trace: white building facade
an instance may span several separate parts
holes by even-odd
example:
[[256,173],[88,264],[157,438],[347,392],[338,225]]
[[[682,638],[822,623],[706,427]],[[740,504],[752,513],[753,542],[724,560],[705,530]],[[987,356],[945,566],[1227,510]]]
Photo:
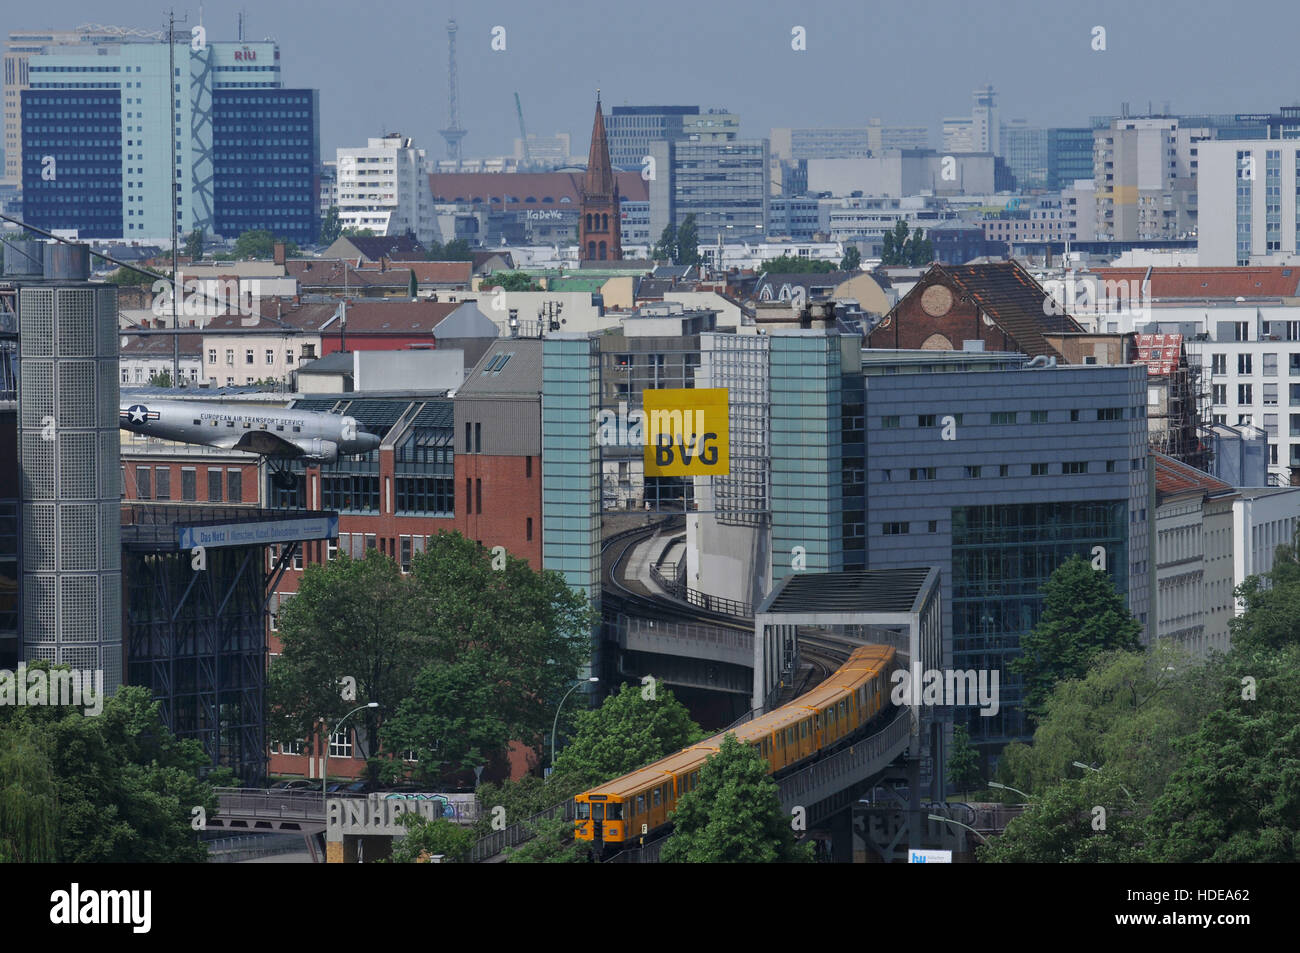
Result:
[[379,138],[370,138],[366,148],[341,148],[337,150],[337,202],[342,228],[371,229],[376,235],[393,236],[414,234],[420,242],[430,242],[438,237],[434,216],[433,199],[428,177],[429,169],[424,150],[415,148],[410,138],[395,134]]
[[1287,265],[1300,261],[1300,195],[1300,140],[1222,140],[1199,144],[1198,204],[1200,208],[1197,246],[1200,266]]

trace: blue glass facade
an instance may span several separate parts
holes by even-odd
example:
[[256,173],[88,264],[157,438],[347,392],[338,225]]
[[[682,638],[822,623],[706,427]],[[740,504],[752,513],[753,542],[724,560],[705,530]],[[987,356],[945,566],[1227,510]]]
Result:
[[123,183],[121,97],[117,89],[29,89],[22,92],[24,217],[27,222],[45,229],[77,229],[81,238],[120,237],[123,233]]
[[263,229],[303,244],[316,242],[319,231],[318,202],[319,132],[318,96],[316,90],[290,89],[218,89],[213,92],[213,165],[215,184],[215,228],[217,233],[232,237],[250,229]]
[[1057,567],[1076,554],[1090,559],[1094,546],[1105,547],[1109,574],[1121,595],[1128,590],[1128,501],[1040,503],[958,507],[952,509],[952,618],[953,668],[1000,672],[1000,711],[987,718],[972,708],[958,713],[966,719],[972,738],[996,744],[1033,734],[1020,709],[1023,699],[1023,680],[1009,671],[1008,663],[1019,655],[1020,639],[1039,622],[1043,601],[1039,591]]

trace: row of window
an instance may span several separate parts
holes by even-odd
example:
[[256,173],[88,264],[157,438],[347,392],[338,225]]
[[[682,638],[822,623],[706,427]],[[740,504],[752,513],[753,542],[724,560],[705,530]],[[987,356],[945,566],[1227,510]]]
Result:
[[[964,465],[963,474],[965,478],[979,478],[996,475],[1000,477],[1012,476],[1011,465]],[[1091,471],[1089,461],[1063,461],[1058,472],[1065,475],[1082,474],[1102,471]],[[937,467],[918,467],[908,469],[908,481],[931,481],[937,479]],[[1029,476],[1043,476],[1051,474],[1053,465],[1046,462],[1029,464]],[[896,471],[884,468],[880,471],[882,482],[892,482]],[[1145,464],[1144,458],[1133,458],[1130,462],[1130,470],[1135,471],[1143,469]],[[1117,473],[1117,460],[1105,460],[1104,465],[1104,473]],[[1300,415],[1293,415],[1293,420],[1300,426]]]
[[[135,471],[135,499],[143,501],[152,500],[164,501],[173,499],[171,491],[171,467],[160,467],[136,466]],[[242,470],[234,468],[207,467],[207,502],[242,502]],[[181,494],[179,499],[183,501],[196,501],[198,475],[196,467],[182,467],[181,472]],[[122,469],[122,498],[129,498],[125,465]],[[226,496],[223,501],[223,473]]]
[[[1078,422],[1085,419],[1095,419],[1101,421],[1119,421],[1125,419],[1125,408],[1121,407],[1096,408],[1096,417],[1084,418],[1085,410],[1073,409],[1069,411],[1070,422]],[[1022,422],[1021,412],[991,412],[989,416],[989,425],[1000,426],[1015,425]],[[936,414],[923,414],[916,417],[916,427],[921,428],[928,428],[937,426],[941,418]],[[896,429],[901,427],[903,419],[901,415],[889,415],[880,417],[881,429]],[[1049,412],[1045,410],[1028,411],[1028,422],[1033,424],[1049,423]],[[953,424],[959,426],[963,424],[965,415],[960,413],[942,416],[946,425],[950,416]],[[1130,407],[1128,417],[1133,418],[1146,417],[1145,407]]]

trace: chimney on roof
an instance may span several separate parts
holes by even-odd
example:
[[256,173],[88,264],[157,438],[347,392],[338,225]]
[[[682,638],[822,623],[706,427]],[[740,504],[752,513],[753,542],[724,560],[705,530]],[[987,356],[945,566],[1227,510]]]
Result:
[[286,261],[286,245],[282,242],[276,242],[273,247],[273,258],[274,264],[284,266]]
[[380,267],[379,269],[380,273],[385,273],[387,270],[389,262],[387,256],[381,255],[379,262]]
[[282,299],[278,298],[276,300],[276,316],[278,320],[282,315]]

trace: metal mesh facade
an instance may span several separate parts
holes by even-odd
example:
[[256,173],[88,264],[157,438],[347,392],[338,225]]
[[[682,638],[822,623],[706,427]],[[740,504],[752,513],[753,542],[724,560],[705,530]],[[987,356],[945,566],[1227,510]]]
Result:
[[18,295],[19,365],[19,442],[24,546],[21,585],[23,658],[44,658],[80,669],[104,671],[106,691],[116,689],[121,677],[120,472],[119,468],[117,308],[116,289],[74,280],[21,284]]

